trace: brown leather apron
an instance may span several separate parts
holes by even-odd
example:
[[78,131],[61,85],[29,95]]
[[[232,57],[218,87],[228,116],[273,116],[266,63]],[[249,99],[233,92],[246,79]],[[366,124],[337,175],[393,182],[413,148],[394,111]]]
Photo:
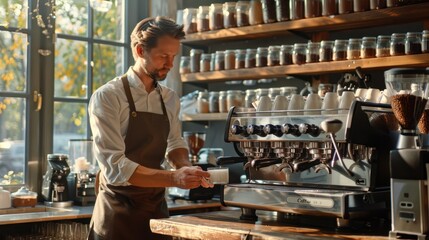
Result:
[[[91,231],[88,239],[137,240],[148,239],[152,240],[157,239],[171,239],[171,237],[151,233],[149,223],[150,219],[163,218],[169,217],[168,209],[165,199],[165,188],[144,188],[133,186],[114,186],[107,184],[105,179],[101,176],[100,181],[100,187],[91,221]],[[170,129],[169,121],[166,110],[159,87],[156,88],[160,96],[163,115],[159,114],[147,112],[137,112],[134,104],[126,74],[121,78],[130,107],[129,124],[125,140],[126,149],[125,154],[129,159],[146,167],[156,169],[161,169],[161,164],[164,158],[167,145],[167,140]]]

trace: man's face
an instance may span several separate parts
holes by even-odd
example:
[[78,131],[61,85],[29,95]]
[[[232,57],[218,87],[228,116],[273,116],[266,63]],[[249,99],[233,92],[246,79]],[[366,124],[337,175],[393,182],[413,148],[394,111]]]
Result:
[[180,40],[174,38],[169,36],[163,36],[158,39],[157,46],[153,48],[148,51],[144,51],[142,60],[144,69],[146,70],[146,74],[150,76],[153,80],[157,81],[161,81],[165,79],[168,73],[173,66],[174,57],[176,56],[179,51],[180,45]]

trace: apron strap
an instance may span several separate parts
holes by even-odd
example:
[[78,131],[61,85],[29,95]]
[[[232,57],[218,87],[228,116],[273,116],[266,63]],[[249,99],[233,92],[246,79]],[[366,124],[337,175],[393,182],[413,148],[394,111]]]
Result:
[[132,117],[136,117],[137,115],[136,109],[132,96],[128,80],[126,74],[124,74],[121,78],[122,82],[124,86],[125,93],[130,107],[130,114]]
[[167,116],[167,113],[165,105],[163,99],[161,92],[161,88],[159,84],[157,84],[157,88],[156,88],[159,95],[160,95],[162,110],[163,110],[163,114]]

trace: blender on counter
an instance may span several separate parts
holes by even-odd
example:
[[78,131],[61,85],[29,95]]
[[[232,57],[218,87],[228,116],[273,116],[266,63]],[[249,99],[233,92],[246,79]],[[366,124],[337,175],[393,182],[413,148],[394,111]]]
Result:
[[429,165],[429,148],[424,146],[422,139],[428,134],[429,124],[426,109],[429,93],[429,71],[424,69],[397,68],[385,71],[385,76],[386,90],[390,93],[392,110],[400,126],[400,132],[397,145],[397,149],[390,152],[391,194],[392,224],[392,228],[389,235],[394,238],[404,235],[410,235],[415,236],[419,239],[427,239],[429,233],[428,184],[426,183],[428,179],[427,168]]

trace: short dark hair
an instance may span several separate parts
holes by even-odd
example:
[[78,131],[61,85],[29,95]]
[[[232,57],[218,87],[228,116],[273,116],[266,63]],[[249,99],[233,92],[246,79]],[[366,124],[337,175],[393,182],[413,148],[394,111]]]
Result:
[[183,29],[183,25],[179,25],[175,23],[175,21],[167,17],[158,16],[158,17],[145,18],[136,25],[130,37],[131,39],[131,46],[133,50],[133,56],[134,54],[134,47],[139,44],[147,51],[151,50],[152,48],[156,47],[158,38],[164,36],[170,36],[179,40],[184,39],[185,35]]

